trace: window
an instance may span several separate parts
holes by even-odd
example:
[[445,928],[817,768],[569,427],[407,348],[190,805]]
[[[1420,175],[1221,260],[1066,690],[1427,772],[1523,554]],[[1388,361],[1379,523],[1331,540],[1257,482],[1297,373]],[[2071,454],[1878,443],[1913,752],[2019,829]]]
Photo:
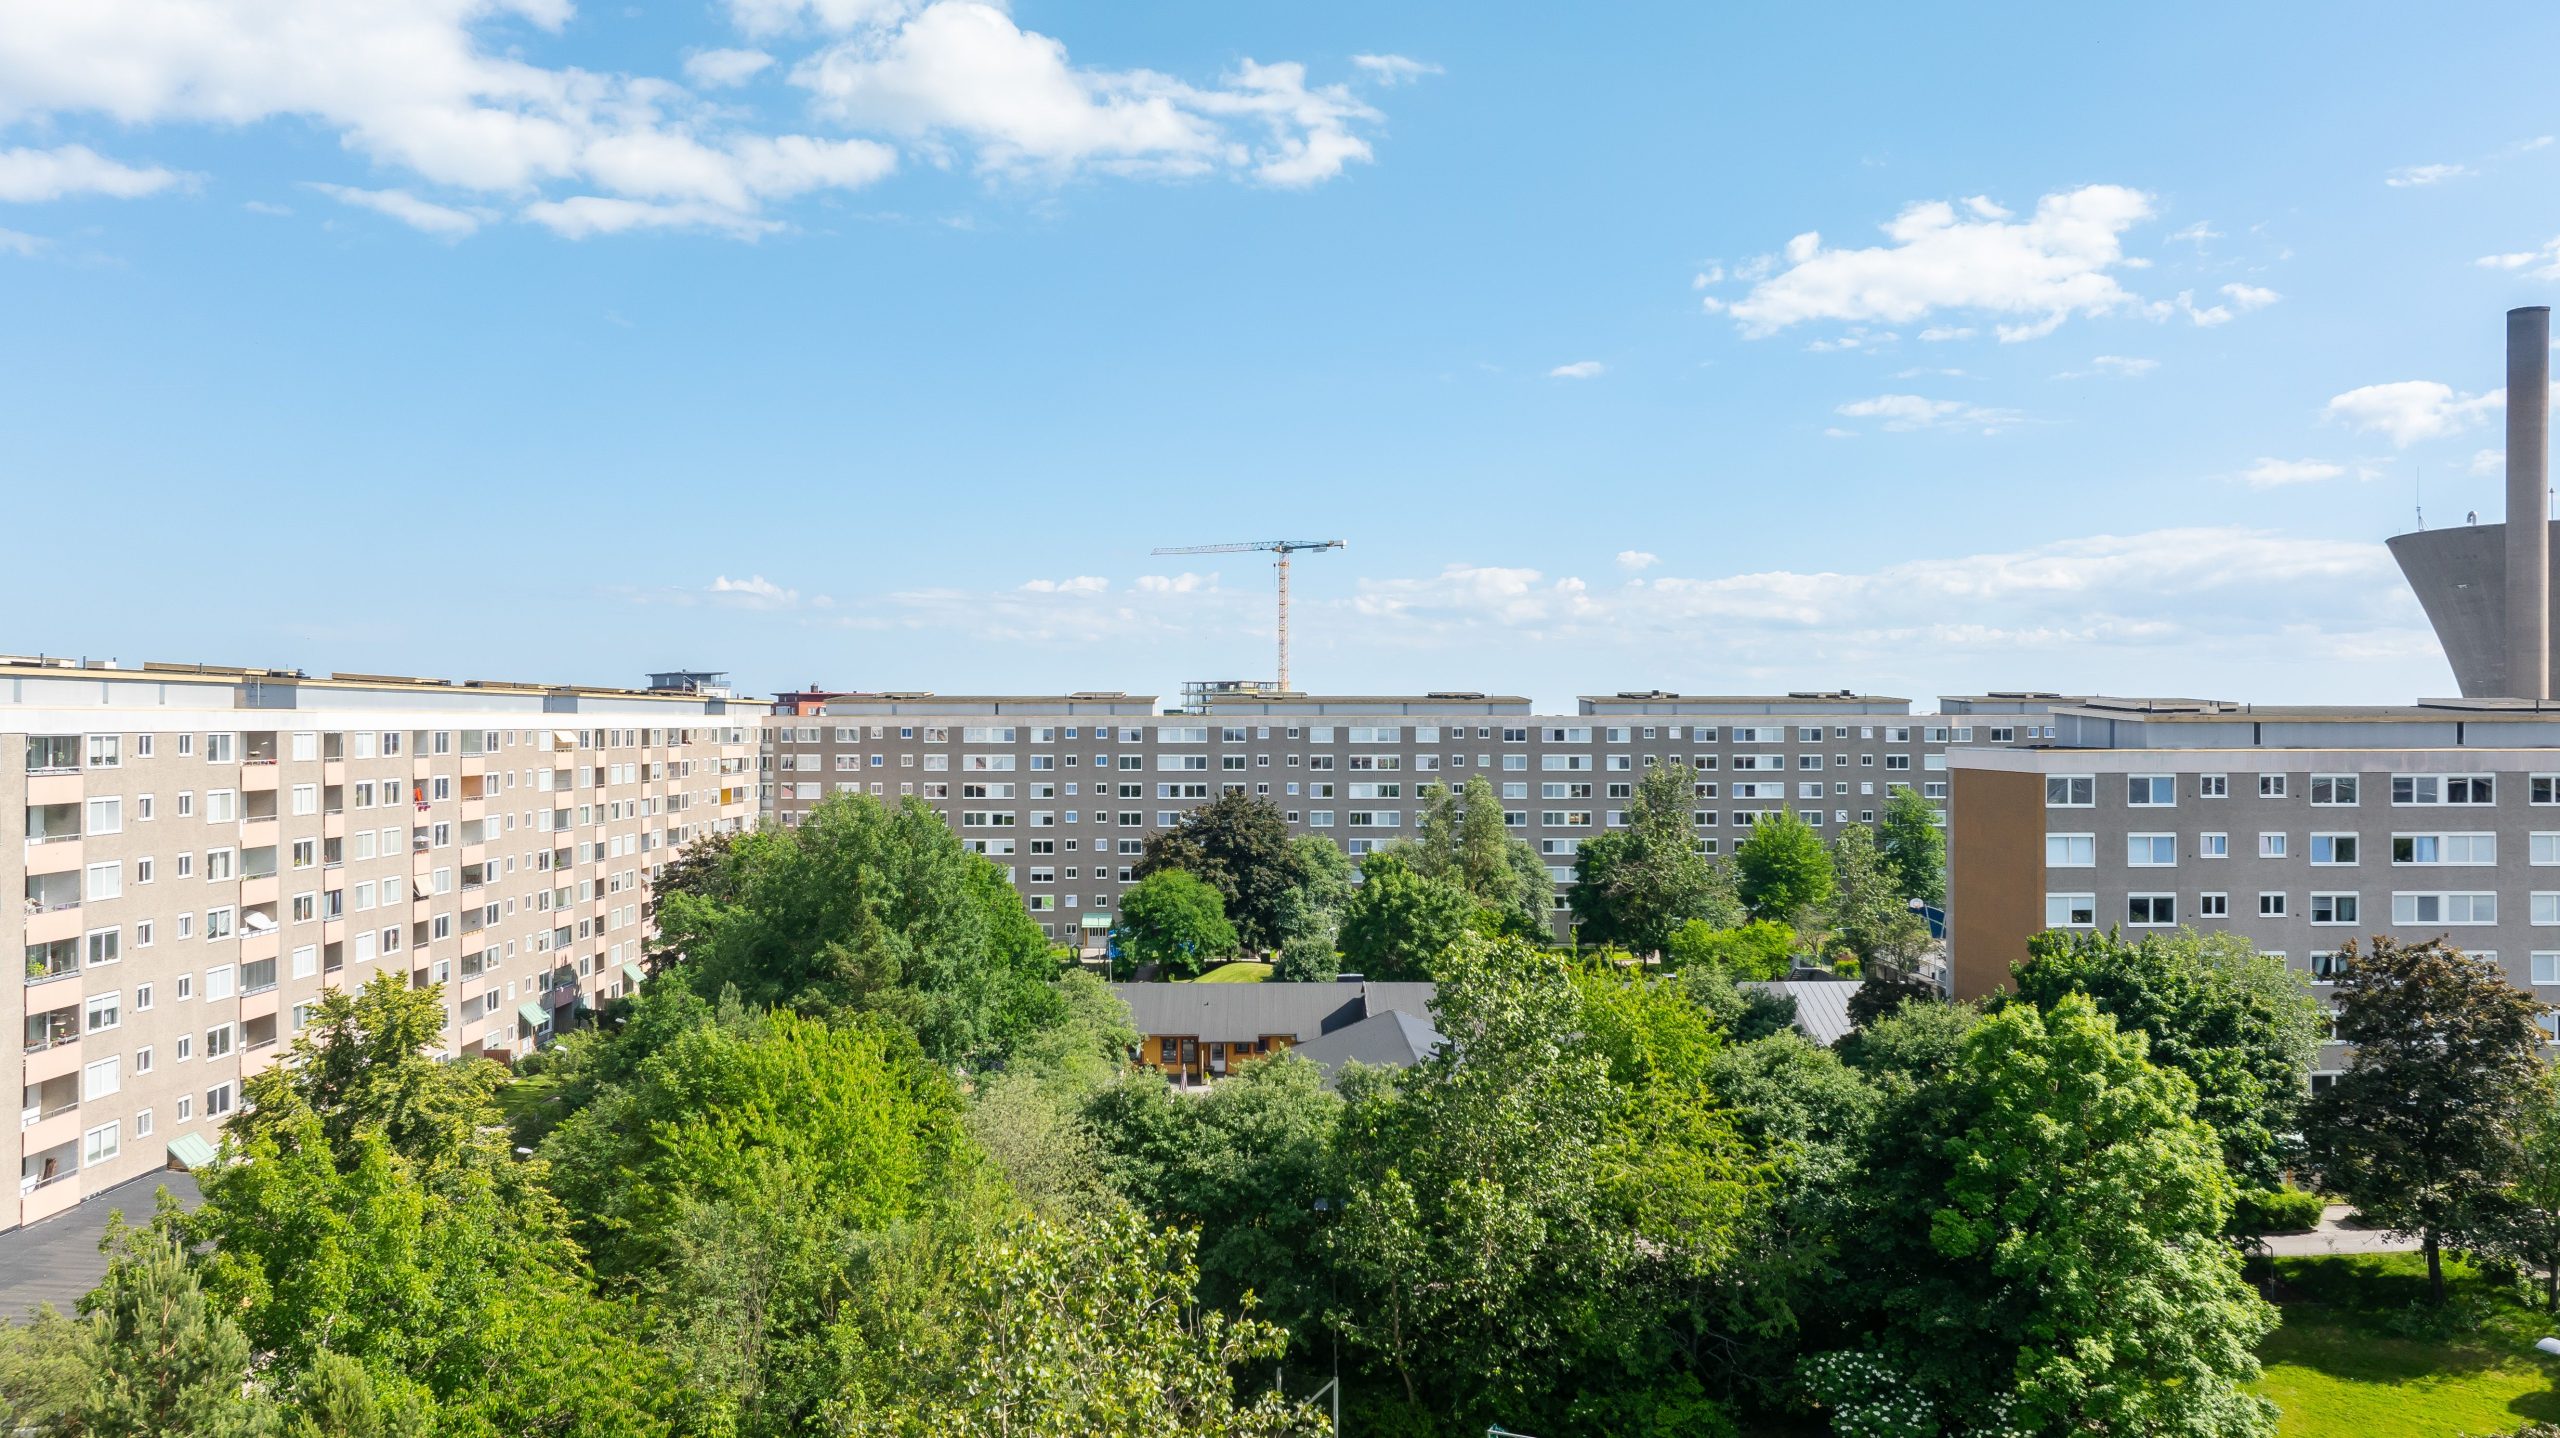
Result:
[[2282,918],[2288,913],[2287,895],[2282,891],[2262,892],[2258,895],[2258,915],[2263,918]]
[[2432,834],[2417,833],[2392,835],[2393,861],[2395,865],[2426,866],[2488,866],[2496,863],[2496,836],[2492,833],[2458,833]]
[[92,836],[120,833],[122,829],[122,798],[107,796],[88,799],[86,809],[85,832]]
[[121,1058],[110,1057],[85,1064],[82,1076],[82,1102],[92,1102],[114,1095],[120,1091]]
[[2260,774],[2258,778],[2258,793],[2260,798],[2281,798],[2286,796],[2286,774]]
[[2093,776],[2075,776],[2049,775],[2045,781],[2047,807],[2094,807],[2095,780]]
[[2197,911],[2199,918],[2228,918],[2228,894],[2219,892],[2208,892],[2199,895]]
[[2225,798],[2228,794],[2228,782],[2227,775],[2198,775],[2198,798]]
[[2228,857],[2228,834],[2220,832],[2207,832],[2199,835],[2198,857],[2206,859],[2223,859]]
[[2176,922],[2176,900],[2174,894],[2133,894],[2128,896],[2127,926],[2138,927],[2173,926]]
[[2316,806],[2353,806],[2359,803],[2359,775],[2312,775],[2310,781],[2310,803]]
[[83,1153],[83,1167],[95,1166],[116,1158],[120,1153],[120,1124],[112,1122],[86,1131],[84,1136]]
[[2492,892],[2395,892],[2392,897],[2392,922],[2396,925],[2487,925],[2496,923],[2496,895]]
[[122,866],[120,862],[110,861],[86,866],[83,897],[88,903],[119,898],[122,892]]
[[2309,836],[2310,852],[2310,863],[2316,866],[2354,866],[2358,861],[2358,835],[2351,833],[2315,833]]
[[2096,895],[2088,893],[2069,894],[2048,893],[2046,923],[2049,928],[2094,928],[2096,923]]
[[2485,775],[2402,775],[2393,777],[2391,802],[2396,806],[2460,805],[2488,805],[2494,803],[2494,776]]
[[2352,893],[2314,893],[2309,896],[2309,919],[2314,924],[2352,925],[2359,921],[2359,896]]
[[2287,856],[2288,848],[2288,835],[2282,832],[2261,832],[2258,836],[2258,857],[2279,859]]
[[2094,834],[2048,834],[2046,841],[2046,862],[2049,867],[2095,867]]
[[2175,784],[2172,776],[2162,775],[2128,775],[2127,804],[2136,807],[2169,807],[2175,804]]
[[2560,984],[2560,952],[2550,951],[2535,951],[2530,955],[2531,973],[2531,982],[2537,985],[2549,985]]
[[2177,849],[2176,835],[2167,833],[2139,833],[2127,835],[2127,865],[2134,867],[2169,867],[2176,865]]
[[90,997],[86,1000],[84,1014],[84,1033],[95,1033],[113,1030],[120,1027],[120,992]]

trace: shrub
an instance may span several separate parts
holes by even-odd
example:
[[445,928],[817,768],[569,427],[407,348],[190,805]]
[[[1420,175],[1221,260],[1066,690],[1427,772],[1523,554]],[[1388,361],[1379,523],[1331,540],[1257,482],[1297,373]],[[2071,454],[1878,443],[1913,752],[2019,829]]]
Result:
[[2318,1226],[2324,1207],[2323,1197],[2315,1192],[2288,1186],[2278,1190],[2244,1189],[2238,1193],[2229,1226],[2232,1233],[2249,1238],[2267,1234],[2310,1232]]

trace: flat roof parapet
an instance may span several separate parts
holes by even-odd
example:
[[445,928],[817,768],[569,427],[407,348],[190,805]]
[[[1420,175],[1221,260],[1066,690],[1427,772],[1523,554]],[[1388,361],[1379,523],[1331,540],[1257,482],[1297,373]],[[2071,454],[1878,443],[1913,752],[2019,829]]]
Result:
[[1578,711],[1585,716],[1669,716],[1686,715],[1729,716],[1846,715],[1908,716],[1911,700],[1893,696],[1859,694],[1852,691],[1795,692],[1773,695],[1689,695],[1657,690],[1579,696]]

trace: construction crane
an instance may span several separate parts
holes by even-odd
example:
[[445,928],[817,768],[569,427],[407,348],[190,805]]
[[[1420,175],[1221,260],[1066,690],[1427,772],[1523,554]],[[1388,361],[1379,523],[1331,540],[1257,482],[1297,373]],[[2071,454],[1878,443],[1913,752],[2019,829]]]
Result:
[[1274,566],[1277,578],[1277,687],[1282,692],[1290,691],[1289,648],[1290,567],[1292,555],[1301,552],[1319,552],[1345,548],[1344,540],[1333,539],[1323,541],[1287,540],[1156,548],[1151,552],[1156,555],[1185,555],[1254,552],[1269,552],[1275,555]]

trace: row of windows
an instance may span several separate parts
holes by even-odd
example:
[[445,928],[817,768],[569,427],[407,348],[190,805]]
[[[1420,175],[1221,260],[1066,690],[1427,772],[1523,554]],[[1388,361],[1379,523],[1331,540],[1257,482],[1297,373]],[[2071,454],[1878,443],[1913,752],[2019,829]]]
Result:
[[[2389,835],[2388,858],[2392,866],[2489,867],[2498,863],[2498,835],[2488,832],[2406,832]],[[2305,845],[2297,851],[2290,832],[2264,830],[2255,836],[2255,854],[2261,859],[2286,859],[2301,851],[2315,867],[2353,867],[2362,861],[2362,836],[2354,832],[2316,832],[2304,835]],[[2170,832],[2142,832],[2125,835],[2127,867],[2174,867],[2182,857],[2181,836]],[[2096,867],[2096,835],[2089,833],[2049,833],[2046,838],[2046,863],[2051,869]],[[2560,832],[2538,832],[2528,835],[2529,862],[2536,866],[2560,866]],[[2230,858],[2230,835],[2209,830],[2194,835],[2192,857],[2209,861]]]
[[[2394,806],[2494,805],[2497,778],[2488,774],[2388,775],[2389,802]],[[2349,774],[2313,774],[2304,787],[2311,805],[2322,807],[2352,807],[2360,805],[2364,776]],[[2165,774],[2124,775],[2126,805],[2133,807],[2174,807],[2179,797],[2179,777]],[[2055,808],[2094,807],[2099,781],[2096,775],[2048,775],[2045,781],[2046,806]],[[2560,805],[2560,774],[2528,775],[2529,802],[2536,805]],[[2204,800],[2229,798],[2229,775],[2193,775],[2193,797]],[[2288,798],[2291,776],[2279,773],[2255,776],[2260,798]]]
[[[1474,725],[1278,725],[1283,738],[1318,743],[1380,744],[1453,742],[1472,737],[1510,743],[1586,744],[1597,741],[1615,744],[1662,739],[1718,742],[1725,726],[1481,726]],[[1175,744],[1207,744],[1212,725],[1122,726],[959,726],[959,743],[967,745],[1046,744],[1081,741]],[[1908,744],[1918,732],[1930,743],[1973,743],[1974,726],[1875,726],[1764,725],[1731,727],[1729,743],[1819,743],[1853,738]],[[854,744],[888,737],[932,743],[953,743],[951,725],[791,725],[767,730],[777,742]],[[1219,742],[1229,744],[1271,740],[1276,726],[1216,726]],[[1986,729],[1990,743],[2009,743],[2020,737],[2052,737],[2051,726],[1999,726]]]
[[[2498,923],[2498,894],[2484,891],[2428,892],[2395,890],[2390,897],[2390,924],[2397,925],[2487,926]],[[2180,923],[2180,895],[2169,892],[2128,894],[2122,922],[2132,927],[2171,927]],[[2046,897],[2046,925],[2052,928],[2095,928],[2100,921],[2095,893],[2049,892]],[[2353,925],[2364,922],[2360,894],[2353,892],[2312,892],[2299,912],[2315,924]],[[2529,894],[2530,923],[2539,926],[2560,926],[2560,891]],[[2292,897],[2287,891],[2264,891],[2256,895],[2256,915],[2263,919],[2283,919],[2295,915]],[[2192,919],[2225,919],[2230,917],[2230,895],[2219,892],[2198,893]]]

